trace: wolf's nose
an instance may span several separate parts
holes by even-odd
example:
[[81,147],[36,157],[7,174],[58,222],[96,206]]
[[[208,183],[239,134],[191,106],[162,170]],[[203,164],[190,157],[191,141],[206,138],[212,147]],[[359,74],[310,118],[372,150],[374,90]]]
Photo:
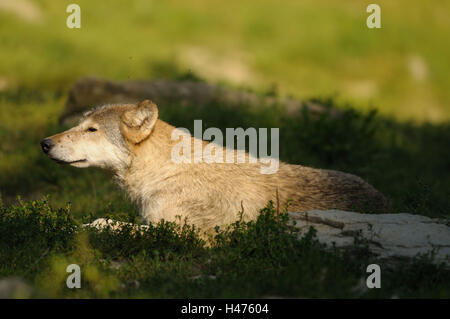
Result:
[[47,154],[54,145],[54,144],[52,140],[47,138],[47,139],[42,140],[41,143],[40,142],[43,152]]

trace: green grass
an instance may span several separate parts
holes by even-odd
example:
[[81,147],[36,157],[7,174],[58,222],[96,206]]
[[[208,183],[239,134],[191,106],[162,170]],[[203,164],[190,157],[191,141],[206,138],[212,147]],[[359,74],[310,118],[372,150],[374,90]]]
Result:
[[[293,116],[286,113],[282,105],[232,108],[216,103],[204,106],[160,105],[160,117],[173,125],[192,129],[194,119],[203,119],[203,127],[280,127],[280,159],[290,163],[341,170],[361,176],[391,199],[394,213],[401,212],[448,218],[450,210],[450,143],[449,44],[443,40],[450,31],[449,19],[441,14],[450,10],[446,2],[429,3],[421,1],[381,1],[383,29],[377,31],[365,28],[365,3],[358,1],[309,1],[280,3],[272,0],[254,2],[230,1],[163,2],[135,1],[109,1],[107,6],[91,1],[78,1],[82,9],[82,30],[69,30],[65,26],[67,0],[62,2],[35,0],[42,12],[40,20],[28,21],[0,9],[0,276],[21,276],[35,287],[33,297],[257,297],[272,296],[297,297],[449,297],[449,271],[441,266],[433,266],[426,257],[401,262],[383,274],[383,288],[378,290],[359,289],[367,264],[376,260],[362,247],[344,255],[324,249],[315,240],[312,232],[297,241],[284,222],[273,220],[273,209],[266,207],[257,222],[235,224],[229,229],[221,229],[210,246],[206,246],[190,226],[159,223],[135,239],[128,229],[119,234],[74,229],[101,216],[131,222],[141,221],[135,209],[104,172],[57,165],[41,153],[39,140],[67,128],[59,123],[70,85],[81,76],[92,74],[118,80],[162,77],[176,79],[197,76],[204,80],[252,90],[260,94],[292,95],[304,99],[314,99],[343,111],[342,117],[312,116],[306,112]],[[83,290],[71,291],[65,288],[66,266],[75,262],[83,267]],[[424,78],[413,77],[410,66],[418,63],[426,68]],[[17,194],[25,202],[16,202]]]
[[[448,285],[450,270],[442,265],[431,265],[429,255],[403,262],[393,268],[374,258],[363,244],[357,244],[351,253],[343,253],[335,249],[325,249],[315,238],[314,228],[303,234],[289,226],[288,216],[284,211],[277,214],[271,203],[262,210],[257,220],[248,223],[239,221],[223,229],[217,228],[207,247],[195,228],[186,224],[169,223],[162,221],[137,234],[130,225],[118,231],[108,228],[101,230],[86,228],[80,230],[79,225],[71,216],[69,208],[54,210],[45,199],[28,203],[22,202],[11,208],[0,207],[0,236],[7,239],[0,242],[0,275],[20,275],[35,287],[30,297],[109,298],[125,297],[152,298],[212,298],[297,297],[324,298],[433,297],[448,298],[450,294]],[[366,267],[375,261],[383,267],[382,289],[365,289]],[[67,277],[66,268],[71,263],[79,264],[82,272],[82,289],[66,289],[65,282]],[[10,237],[12,231],[16,236]]]
[[327,0],[290,1],[282,4],[275,0],[251,1],[222,1],[199,0],[194,3],[182,1],[155,1],[137,0],[124,3],[118,0],[108,1],[108,5],[86,0],[77,1],[82,11],[82,27],[78,31],[66,28],[66,7],[71,1],[30,0],[41,10],[41,17],[29,22],[18,15],[0,10],[0,78],[6,81],[9,87],[64,89],[81,75],[92,74],[115,79],[142,78],[174,75],[168,71],[176,69],[190,70],[211,81],[224,81],[234,86],[243,86],[262,91],[276,87],[280,94],[306,98],[321,95],[332,95],[366,109],[374,105],[384,114],[403,120],[443,122],[450,118],[449,68],[450,44],[445,40],[450,32],[450,22],[445,13],[450,11],[450,4],[445,1],[428,2],[419,0],[377,1],[381,8],[382,29],[372,30],[365,26],[367,1],[347,0],[338,2]]
[[[31,133],[25,123],[3,128],[4,136],[13,138],[14,143],[2,143],[2,149],[8,149],[1,159],[0,188],[5,203],[0,214],[0,236],[2,240],[0,251],[0,276],[22,276],[36,288],[33,297],[260,297],[272,296],[293,297],[448,297],[449,268],[432,265],[428,256],[400,262],[394,267],[371,256],[363,245],[350,253],[343,254],[325,249],[314,240],[314,233],[304,234],[299,242],[284,221],[273,219],[273,208],[267,207],[256,222],[234,224],[228,229],[221,229],[210,246],[206,246],[193,227],[161,222],[135,238],[129,228],[119,233],[87,231],[75,232],[75,227],[99,217],[110,217],[117,220],[139,223],[138,213],[105,173],[92,169],[78,169],[54,164],[39,150],[39,141],[42,137],[63,129],[56,121],[56,116],[45,119],[28,107],[36,99],[42,99],[42,105],[50,105],[61,97],[11,94],[1,96],[6,105],[22,98],[15,111],[19,113],[22,108],[43,125],[35,125]],[[325,105],[341,108],[343,115],[337,119],[328,115],[314,117],[305,111],[295,116],[286,114],[282,106],[272,107],[262,105],[257,108],[237,107],[214,104],[202,107],[166,105],[160,109],[161,118],[175,125],[193,129],[193,120],[202,118],[204,127],[280,127],[280,155],[282,160],[318,167],[338,169],[362,176],[387,195],[393,202],[392,212],[404,212],[448,219],[449,207],[450,156],[446,148],[450,139],[449,124],[422,125],[396,122],[373,113],[361,113],[345,105],[335,105],[332,100],[322,100]],[[365,267],[372,262],[380,263],[383,270],[383,289],[364,290]],[[74,292],[65,288],[66,266],[72,263],[78,263],[83,269],[83,289]],[[15,204],[17,193],[29,200],[39,199],[45,194],[51,194],[48,200]],[[71,201],[71,209],[55,209],[51,207],[65,207]]]

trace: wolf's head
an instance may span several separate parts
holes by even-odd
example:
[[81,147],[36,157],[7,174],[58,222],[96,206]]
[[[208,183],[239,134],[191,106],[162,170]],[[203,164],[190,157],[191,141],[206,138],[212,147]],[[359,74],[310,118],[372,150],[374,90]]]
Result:
[[52,159],[61,164],[69,164],[76,167],[87,167],[91,166],[115,170],[128,166],[130,159],[130,150],[132,146],[141,143],[149,137],[158,118],[158,110],[156,105],[149,100],[145,100],[138,105],[129,104],[121,105],[106,105],[86,112],[78,125],[66,131],[44,139],[41,143],[42,150]]

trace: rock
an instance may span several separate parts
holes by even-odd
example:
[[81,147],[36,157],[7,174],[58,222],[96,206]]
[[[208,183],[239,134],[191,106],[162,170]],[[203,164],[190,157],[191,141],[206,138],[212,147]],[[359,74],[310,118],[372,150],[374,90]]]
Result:
[[20,299],[25,298],[29,298],[32,293],[32,288],[20,278],[16,277],[10,277],[8,278],[4,278],[0,279],[0,299],[4,299],[15,298]]
[[[369,250],[380,258],[405,257],[414,257],[420,254],[434,253],[434,261],[450,263],[450,228],[447,220],[432,219],[424,216],[403,213],[393,214],[365,214],[335,210],[319,211],[318,209],[306,212],[290,212],[289,216],[292,224],[295,220],[295,227],[300,230],[299,236],[303,236],[312,225],[317,232],[317,239],[328,246],[334,245],[339,248],[350,248],[355,246],[355,236],[367,243]],[[94,227],[98,229],[103,229],[109,227],[114,231],[118,231],[125,226],[134,231],[149,229],[147,225],[138,225],[101,218],[84,226]]]
[[319,242],[331,245],[335,242],[336,247],[353,247],[355,235],[367,241],[370,250],[381,258],[398,257],[413,257],[419,254],[435,253],[435,261],[448,263],[450,259],[450,228],[447,221],[438,220],[422,216],[403,213],[395,214],[364,214],[334,210],[321,211],[315,210],[306,212],[295,212],[289,213],[291,220],[296,222],[296,226],[304,233],[312,226],[316,229]]
[[328,108],[317,103],[299,101],[292,99],[282,99],[272,96],[264,96],[254,93],[226,88],[222,86],[189,80],[181,81],[157,80],[150,81],[136,80],[121,82],[114,82],[99,78],[87,77],[79,80],[73,85],[69,93],[69,98],[66,104],[66,109],[60,120],[72,123],[84,111],[98,105],[120,103],[136,103],[146,99],[153,100],[160,108],[167,104],[176,102],[183,106],[204,106],[213,103],[217,103],[232,107],[240,107],[244,106],[257,107],[261,105],[284,105],[290,114],[298,112],[305,106],[312,114],[329,113],[332,117],[340,114],[338,110]]
[[116,221],[111,219],[103,218],[99,218],[97,219],[91,223],[87,224],[83,224],[83,227],[87,227],[94,228],[98,230],[110,229],[112,231],[120,231],[125,228],[128,228],[134,232],[140,230],[140,231],[149,229],[149,225],[138,225],[130,223],[120,221]]

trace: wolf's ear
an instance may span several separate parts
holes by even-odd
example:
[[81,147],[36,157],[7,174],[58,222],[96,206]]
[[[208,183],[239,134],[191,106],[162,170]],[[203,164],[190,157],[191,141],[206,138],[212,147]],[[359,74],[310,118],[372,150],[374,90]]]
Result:
[[158,109],[156,105],[149,100],[143,100],[137,107],[130,110],[126,112],[122,115],[121,122],[121,131],[125,138],[131,142],[137,144],[141,142],[149,136],[153,129],[156,122],[158,118]]

